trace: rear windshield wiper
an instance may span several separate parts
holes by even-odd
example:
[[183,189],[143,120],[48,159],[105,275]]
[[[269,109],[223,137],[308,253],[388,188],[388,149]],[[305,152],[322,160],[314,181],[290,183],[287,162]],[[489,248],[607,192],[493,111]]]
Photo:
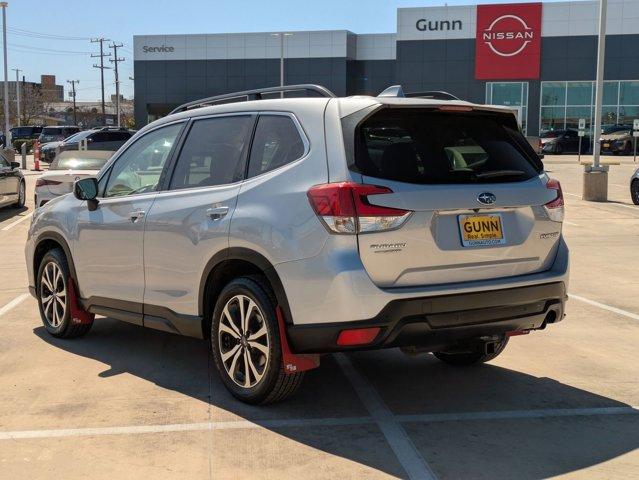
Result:
[[475,178],[480,179],[494,178],[503,177],[517,177],[526,175],[526,172],[519,170],[495,170],[493,171],[489,171],[475,174]]

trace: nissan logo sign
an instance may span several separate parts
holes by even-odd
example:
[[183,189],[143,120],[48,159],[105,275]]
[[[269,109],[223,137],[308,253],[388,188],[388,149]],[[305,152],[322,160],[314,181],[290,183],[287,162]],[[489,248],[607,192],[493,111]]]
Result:
[[504,57],[509,57],[517,55],[523,51],[532,40],[534,36],[534,32],[526,23],[523,19],[515,15],[507,14],[496,18],[482,34],[482,39],[495,54]]
[[489,192],[482,192],[484,193],[480,193],[477,197],[477,201],[482,204],[487,205],[491,205],[495,203],[496,201],[496,196],[493,194]]

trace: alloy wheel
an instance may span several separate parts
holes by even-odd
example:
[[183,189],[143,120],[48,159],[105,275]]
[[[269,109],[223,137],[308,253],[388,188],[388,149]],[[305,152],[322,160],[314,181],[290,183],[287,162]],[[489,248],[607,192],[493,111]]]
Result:
[[40,281],[40,298],[44,315],[47,321],[52,327],[57,328],[61,325],[66,313],[66,288],[61,268],[54,262],[48,262],[42,271],[42,275]]
[[224,368],[229,377],[239,386],[245,388],[251,388],[258,384],[266,372],[269,361],[269,335],[264,316],[258,305],[249,296],[238,294],[228,300],[221,314],[218,325],[218,337],[219,351]]
[[20,183],[18,195],[18,204],[20,205],[24,205],[25,201],[25,185],[24,183]]

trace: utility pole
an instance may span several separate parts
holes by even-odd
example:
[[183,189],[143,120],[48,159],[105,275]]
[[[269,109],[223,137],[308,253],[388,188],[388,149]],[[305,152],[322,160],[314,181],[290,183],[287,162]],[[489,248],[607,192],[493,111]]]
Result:
[[9,142],[10,129],[9,112],[8,85],[8,65],[7,42],[6,17],[6,9],[8,6],[8,2],[0,2],[0,8],[2,8],[3,30],[4,71],[4,107],[5,133],[6,142],[5,149]]
[[81,82],[78,80],[67,80],[67,83],[71,84],[71,92],[70,92],[73,99],[73,107],[74,125],[77,125],[77,119],[76,98],[76,91],[75,84]]
[[113,57],[108,61],[114,63],[115,84],[116,88],[116,106],[117,126],[121,127],[120,108],[120,84],[118,70],[118,63],[124,61],[124,58],[119,58],[117,53],[117,49],[123,46],[123,44],[115,44],[115,43],[109,46],[113,49]]
[[16,93],[17,115],[17,125],[19,126],[21,123],[21,113],[20,92],[20,88],[19,73],[21,70],[17,68],[13,69],[12,70],[16,72]]
[[91,43],[99,43],[100,47],[100,53],[91,55],[92,58],[100,58],[100,65],[94,64],[93,67],[100,69],[101,79],[101,105],[102,113],[103,125],[106,125],[105,97],[104,82],[104,69],[109,69],[110,67],[104,65],[104,57],[108,57],[112,54],[108,53],[104,53],[103,47],[103,43],[111,40],[100,37],[101,38],[90,39]]

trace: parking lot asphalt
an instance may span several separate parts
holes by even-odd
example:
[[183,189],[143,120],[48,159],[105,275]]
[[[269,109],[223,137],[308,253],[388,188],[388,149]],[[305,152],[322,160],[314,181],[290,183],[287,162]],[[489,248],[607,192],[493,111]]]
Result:
[[628,182],[635,167],[628,159],[610,169],[608,203],[592,203],[581,200],[582,169],[573,157],[546,157],[546,170],[561,181],[566,199],[565,236],[571,250],[570,299],[565,320],[542,331],[513,338],[503,354],[489,364],[463,369],[446,366],[429,355],[409,359],[397,349],[323,356],[321,368],[309,372],[299,393],[287,402],[266,407],[252,407],[237,402],[225,391],[212,365],[205,342],[141,328],[109,319],[99,319],[85,339],[59,340],[47,335],[40,321],[36,301],[28,295],[23,252],[37,175],[27,176],[27,208],[22,211],[0,210],[0,461],[0,479],[78,478],[309,479],[414,478],[430,479],[483,478],[639,478],[639,257],[639,207],[631,204]]

